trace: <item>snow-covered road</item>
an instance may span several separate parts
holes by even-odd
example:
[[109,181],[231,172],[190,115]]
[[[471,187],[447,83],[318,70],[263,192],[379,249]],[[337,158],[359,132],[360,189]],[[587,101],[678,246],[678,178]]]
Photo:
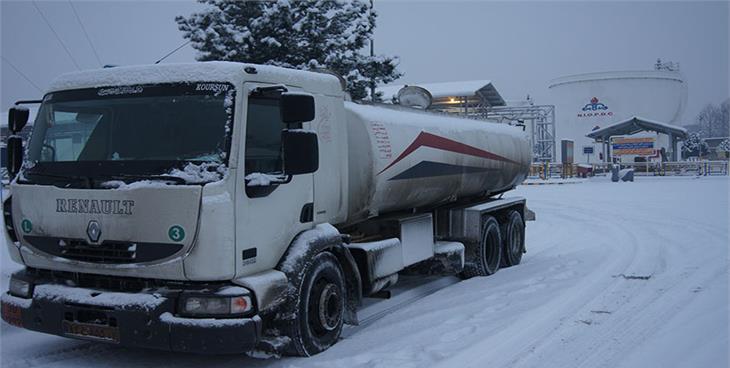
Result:
[[[639,178],[633,183],[611,183],[600,177],[579,184],[520,187],[515,193],[528,197],[528,206],[536,212],[538,221],[527,224],[528,251],[522,264],[490,276],[456,283],[393,312],[347,336],[327,352],[314,357],[260,360],[239,356],[210,357],[131,349],[42,335],[18,329],[2,323],[0,330],[1,367],[131,366],[164,367],[236,366],[271,367],[575,367],[728,367],[728,316],[729,178]],[[2,250],[2,288],[6,290],[7,278],[13,267]]]

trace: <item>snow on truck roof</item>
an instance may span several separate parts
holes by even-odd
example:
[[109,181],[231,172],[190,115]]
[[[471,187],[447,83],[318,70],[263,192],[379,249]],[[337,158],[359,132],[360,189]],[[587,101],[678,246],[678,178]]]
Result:
[[[415,83],[409,85],[420,87],[428,90],[431,94],[434,100],[452,97],[468,97],[480,94],[488,101],[491,106],[502,106],[506,103],[490,80],[473,80],[471,81],[464,81],[433,83]],[[392,85],[381,87],[375,90],[383,94],[382,98],[387,102],[397,95],[398,91],[407,85]]]
[[[250,64],[233,62],[211,61],[212,62],[176,63],[117,67],[73,72],[64,74],[56,78],[50,85],[48,92],[73,89],[161,83],[218,81],[239,84],[245,81],[268,83],[283,84],[302,88],[309,92],[330,95],[343,95],[339,80],[334,76],[328,74],[283,68],[274,66]],[[255,68],[255,73],[244,71],[249,67]]]

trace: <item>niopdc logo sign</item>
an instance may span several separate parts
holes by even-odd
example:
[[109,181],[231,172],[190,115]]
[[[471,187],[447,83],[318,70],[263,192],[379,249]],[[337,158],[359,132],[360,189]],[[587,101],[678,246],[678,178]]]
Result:
[[601,103],[597,97],[593,97],[588,104],[584,105],[580,112],[576,115],[579,117],[585,117],[608,116],[612,116],[613,112],[608,111],[608,106],[603,103]]

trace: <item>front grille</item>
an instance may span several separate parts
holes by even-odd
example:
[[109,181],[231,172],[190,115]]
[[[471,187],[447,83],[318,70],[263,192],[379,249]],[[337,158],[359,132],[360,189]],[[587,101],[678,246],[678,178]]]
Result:
[[121,277],[80,273],[64,271],[57,271],[37,269],[28,267],[25,272],[37,279],[36,283],[50,283],[68,285],[99,290],[123,292],[139,292],[143,290],[164,287],[175,289],[181,286],[180,282],[164,280],[135,278],[129,277]]
[[175,254],[182,249],[182,244],[105,241],[100,244],[93,244],[81,239],[71,239],[54,237],[32,236],[27,236],[23,238],[33,247],[48,254],[68,259],[92,263],[113,264],[124,264],[148,262],[166,258]]
[[94,263],[132,263],[136,261],[136,253],[137,243],[108,242],[98,245],[93,245],[84,241],[74,240],[65,241],[62,239],[57,243],[60,250],[60,256],[65,258]]
[[57,284],[105,291],[124,292],[142,292],[152,290],[170,292],[174,293],[183,289],[190,290],[215,290],[225,286],[230,286],[230,284],[222,282],[204,282],[182,281],[127,277],[92,274],[64,271],[58,271],[32,268],[28,267],[23,271],[34,280],[34,284]]

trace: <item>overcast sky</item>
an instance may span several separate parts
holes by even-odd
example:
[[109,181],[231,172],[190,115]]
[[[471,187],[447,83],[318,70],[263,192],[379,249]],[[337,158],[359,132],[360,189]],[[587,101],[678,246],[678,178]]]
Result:
[[[563,75],[598,71],[651,69],[657,58],[679,63],[689,86],[689,98],[684,123],[692,123],[699,110],[708,103],[718,103],[729,97],[728,2],[572,2],[410,1],[376,0],[375,5],[379,15],[375,38],[376,52],[400,56],[400,70],[406,74],[398,83],[436,82],[475,79],[491,79],[505,99],[519,99],[530,93],[538,103],[546,102],[548,81]],[[73,8],[68,1],[2,1],[0,6],[1,42],[0,97],[2,110],[6,110],[15,100],[39,97],[54,77],[63,72],[100,67],[94,49],[102,64],[125,65],[151,63],[184,42],[174,20],[175,15],[187,15],[205,6],[191,1],[73,1]],[[195,51],[188,45],[165,61],[170,62],[194,61]],[[72,53],[74,61],[67,55],[64,46]],[[92,44],[84,37],[83,25]],[[43,15],[52,27],[44,22]]]

